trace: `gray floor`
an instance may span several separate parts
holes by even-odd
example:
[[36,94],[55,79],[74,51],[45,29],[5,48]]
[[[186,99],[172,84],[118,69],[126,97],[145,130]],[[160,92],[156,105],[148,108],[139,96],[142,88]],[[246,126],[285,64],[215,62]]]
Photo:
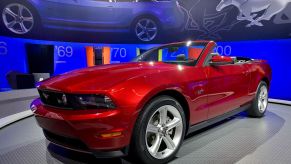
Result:
[[38,93],[36,89],[22,89],[20,90],[13,90],[5,92],[0,92],[0,119],[14,114],[28,110],[30,108],[30,104],[34,98],[38,97]]
[[[176,158],[170,163],[183,163],[187,164],[198,163],[205,163],[209,164],[214,163],[260,163],[264,164],[269,163],[291,163],[291,106],[287,106],[270,104],[265,117],[261,119],[249,118],[243,113],[222,122],[213,126],[199,131],[186,138],[183,145]],[[13,163],[30,164],[37,164],[46,163],[51,164],[68,163],[130,163],[123,159],[95,159],[94,157],[66,150],[55,146],[45,141],[41,129],[37,126],[33,116],[8,126],[0,130],[0,163],[7,164]]]

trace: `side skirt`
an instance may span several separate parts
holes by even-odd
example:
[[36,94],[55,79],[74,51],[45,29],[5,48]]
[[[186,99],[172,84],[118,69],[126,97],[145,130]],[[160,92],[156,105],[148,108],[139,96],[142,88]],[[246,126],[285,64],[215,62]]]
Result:
[[251,105],[250,103],[247,104],[242,106],[238,108],[224,114],[210,119],[194,125],[190,126],[188,131],[187,134],[187,135],[201,129],[216,123],[226,119],[227,118],[228,118],[244,111],[248,109]]

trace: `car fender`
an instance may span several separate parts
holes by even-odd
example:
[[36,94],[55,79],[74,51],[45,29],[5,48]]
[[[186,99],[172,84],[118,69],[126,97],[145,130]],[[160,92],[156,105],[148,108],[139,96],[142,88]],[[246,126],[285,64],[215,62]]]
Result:
[[265,62],[267,61],[254,61],[254,63],[250,68],[249,70],[251,74],[251,81],[249,89],[249,94],[254,96],[256,92],[257,88],[257,87],[259,84],[263,79],[267,79],[267,83],[268,81],[270,84],[271,78],[271,70],[270,66]]

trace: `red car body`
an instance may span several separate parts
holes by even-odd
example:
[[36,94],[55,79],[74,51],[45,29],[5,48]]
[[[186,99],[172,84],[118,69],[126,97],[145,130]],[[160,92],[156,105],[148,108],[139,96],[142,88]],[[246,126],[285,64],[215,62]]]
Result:
[[[32,109],[39,125],[44,129],[46,137],[51,141],[55,143],[68,148],[86,152],[93,152],[98,156],[121,156],[126,154],[133,134],[132,132],[137,118],[140,112],[150,99],[158,95],[164,94],[169,95],[177,99],[184,108],[186,116],[188,128],[188,133],[194,130],[190,128],[229,112],[251,102],[254,98],[259,83],[263,80],[269,84],[271,80],[271,69],[265,60],[252,60],[245,62],[234,64],[227,64],[214,66],[210,65],[205,62],[208,58],[216,44],[212,41],[208,42],[200,41],[205,44],[205,48],[201,54],[195,66],[178,65],[160,62],[137,62],[122,64],[105,65],[82,69],[63,74],[52,78],[42,82],[38,89],[41,90],[71,94],[102,94],[110,97],[117,107],[113,109],[66,110],[44,104],[39,98],[33,101],[32,105]],[[224,57],[226,62],[231,58]],[[212,61],[218,61],[222,58],[217,58]]]

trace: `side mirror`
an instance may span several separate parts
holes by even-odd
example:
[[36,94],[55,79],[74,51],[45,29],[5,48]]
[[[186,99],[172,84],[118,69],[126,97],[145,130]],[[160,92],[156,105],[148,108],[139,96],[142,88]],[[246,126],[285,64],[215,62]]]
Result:
[[215,65],[213,66],[218,65],[231,64],[233,63],[233,59],[231,57],[223,56],[216,55],[212,56],[212,57],[209,64],[211,65]]

